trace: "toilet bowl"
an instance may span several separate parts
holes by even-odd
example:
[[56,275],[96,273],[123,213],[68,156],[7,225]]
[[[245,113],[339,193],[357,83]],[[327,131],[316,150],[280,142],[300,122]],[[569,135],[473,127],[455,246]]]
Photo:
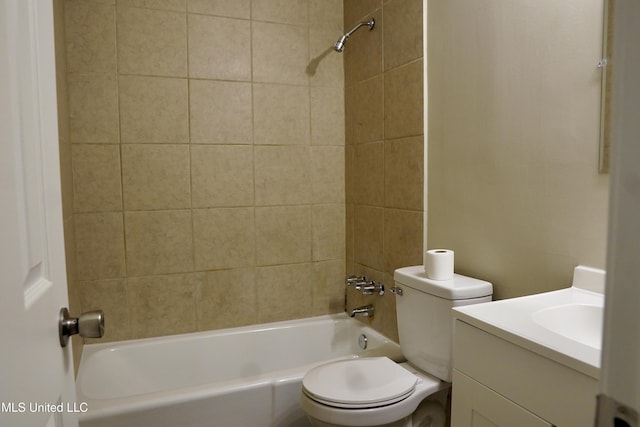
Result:
[[401,427],[444,427],[446,416],[442,403],[435,399],[429,399],[442,391],[447,392],[450,384],[418,371],[408,363],[398,364],[385,357],[373,358],[353,359],[329,363],[310,370],[303,379],[303,391],[301,397],[301,406],[315,427],[368,426]]
[[451,385],[452,367],[451,352],[453,335],[451,313],[451,307],[491,301],[492,283],[456,274],[452,280],[441,281],[427,278],[422,265],[397,269],[394,274],[396,294],[396,307],[401,350],[408,362],[397,363],[385,357],[359,358],[332,362],[315,367],[306,373],[303,379],[301,398],[301,407],[315,427],[444,427],[446,420],[444,404]]

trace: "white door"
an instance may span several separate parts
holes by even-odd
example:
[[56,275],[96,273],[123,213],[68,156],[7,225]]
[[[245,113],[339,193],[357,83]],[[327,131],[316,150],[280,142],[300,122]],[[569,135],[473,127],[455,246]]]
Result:
[[0,0],[0,426],[77,426],[77,412],[84,407],[75,401],[72,354],[70,347],[62,348],[58,336],[59,309],[67,305],[67,296],[61,204],[56,101],[52,0]]
[[597,427],[640,427],[640,268],[640,151],[640,0],[615,0],[613,47],[612,145],[611,188],[604,335]]

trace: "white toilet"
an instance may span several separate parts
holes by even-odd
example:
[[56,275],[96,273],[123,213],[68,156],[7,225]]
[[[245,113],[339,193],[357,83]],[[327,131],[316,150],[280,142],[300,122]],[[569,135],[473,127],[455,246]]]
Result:
[[427,279],[422,265],[397,269],[394,274],[396,298],[397,320],[401,350],[408,362],[398,364],[385,357],[352,359],[329,363],[313,368],[304,376],[301,398],[301,406],[314,426],[323,427],[373,426],[396,427],[441,427],[445,425],[446,416],[442,401],[449,389],[452,372],[452,307],[491,301],[492,283],[456,274],[453,280],[439,281]]

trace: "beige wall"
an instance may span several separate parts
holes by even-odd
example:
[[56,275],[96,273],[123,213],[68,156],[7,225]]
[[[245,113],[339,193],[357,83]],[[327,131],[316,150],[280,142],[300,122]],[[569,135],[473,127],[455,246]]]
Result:
[[343,279],[345,271],[344,94],[342,57],[328,50],[342,29],[342,1],[307,0],[156,1],[134,0],[103,1],[67,0],[65,4],[68,91],[73,170],[73,203],[77,272],[82,310],[104,309],[106,320],[106,340],[127,339],[236,326],[342,311],[344,307]]
[[456,271],[494,282],[496,298],[506,298],[570,286],[573,266],[579,264],[605,268],[608,175],[597,174],[600,106],[600,72],[595,65],[601,57],[602,27],[602,0],[553,1],[514,1],[438,0],[429,2],[428,19],[429,82],[428,223],[427,237],[430,247],[446,247],[456,250]]
[[[397,268],[420,263],[423,240],[423,146],[423,24],[421,0],[406,0],[372,1],[346,0],[344,6],[345,29],[349,29],[357,22],[375,18],[375,28],[370,33],[363,27],[348,40],[344,51],[345,69],[347,167],[347,273],[363,275],[384,283],[389,290],[393,285],[393,271]],[[394,295],[390,292],[383,296],[362,296],[352,289],[347,295],[347,309],[372,302],[376,309],[375,317],[368,320],[377,329],[397,340],[397,332]]]

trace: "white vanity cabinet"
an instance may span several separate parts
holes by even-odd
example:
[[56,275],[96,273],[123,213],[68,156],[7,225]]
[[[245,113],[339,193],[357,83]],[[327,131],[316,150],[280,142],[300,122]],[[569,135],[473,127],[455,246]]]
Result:
[[528,348],[516,339],[508,340],[508,333],[500,334],[490,328],[484,329],[481,323],[470,322],[457,318],[455,322],[454,345],[452,419],[451,427],[583,427],[593,425],[598,384],[597,374],[588,370],[573,369],[570,363],[564,363],[562,355],[552,358]]
[[494,427],[516,426],[521,427],[553,427],[552,425],[534,414],[464,374],[454,370],[453,381],[456,385],[455,392],[455,410],[453,420],[453,426]]

